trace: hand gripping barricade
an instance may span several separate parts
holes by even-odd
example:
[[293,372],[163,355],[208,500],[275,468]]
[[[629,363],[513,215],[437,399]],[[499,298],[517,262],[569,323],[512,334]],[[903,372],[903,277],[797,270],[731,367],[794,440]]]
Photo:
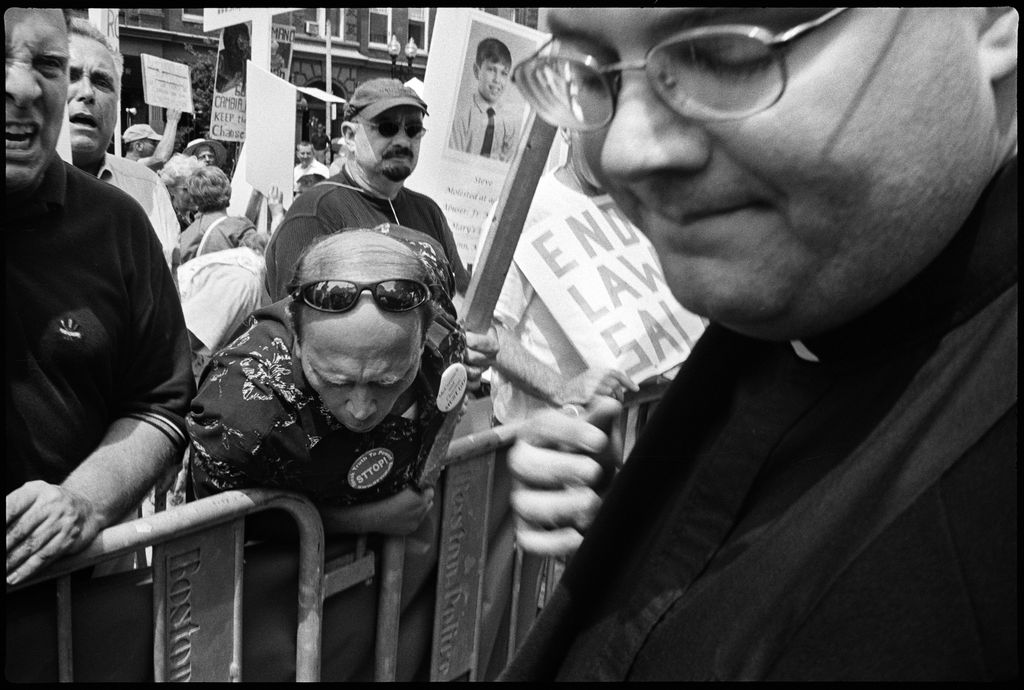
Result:
[[[317,510],[306,498],[285,492],[266,490],[231,491],[108,528],[85,551],[58,561],[44,573],[8,590],[7,604],[17,607],[18,593],[24,590],[24,601],[32,607],[45,602],[47,588],[56,596],[56,665],[60,681],[104,678],[147,680],[147,675],[130,678],[139,659],[127,659],[112,664],[117,668],[98,668],[92,646],[126,645],[109,656],[129,655],[135,639],[97,641],[91,638],[104,621],[77,620],[79,603],[90,612],[86,617],[103,617],[128,630],[129,636],[147,633],[140,621],[152,622],[152,680],[241,681],[244,517],[268,509],[281,509],[293,518],[299,530],[299,584],[297,595],[296,680],[318,680],[320,667],[321,619],[325,589],[323,528]],[[134,580],[109,576],[92,581],[89,574],[93,566],[133,552],[144,546],[154,546],[151,579],[145,581],[150,569],[127,574],[141,576]],[[151,610],[130,607],[143,591],[151,591]],[[26,663],[41,667],[47,666],[46,648],[37,650]],[[115,588],[106,590],[100,581],[115,577]],[[17,635],[34,635],[29,625],[17,629]],[[43,598],[33,596],[32,590],[40,591]],[[5,668],[11,674],[11,658]],[[90,608],[90,600],[101,603]],[[39,627],[48,630],[45,620]]]

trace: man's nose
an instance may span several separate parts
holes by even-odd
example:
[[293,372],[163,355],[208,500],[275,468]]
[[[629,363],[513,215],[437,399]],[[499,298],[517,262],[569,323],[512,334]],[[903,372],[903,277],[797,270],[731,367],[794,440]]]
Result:
[[88,77],[83,77],[71,83],[68,90],[69,100],[80,100],[88,102],[94,102],[95,92],[91,83]]
[[677,171],[696,170],[707,164],[711,151],[710,137],[703,124],[679,115],[665,105],[650,86],[643,72],[624,72],[614,117],[607,127],[600,158],[601,170],[609,177],[628,183],[660,170],[672,169]]
[[5,82],[6,96],[12,100],[14,105],[21,107],[27,105],[33,100],[41,96],[42,90],[31,66],[19,60],[10,60],[6,63],[5,74]]
[[353,390],[346,404],[347,411],[355,420],[363,421],[373,416],[377,409],[376,402],[367,390],[358,389]]

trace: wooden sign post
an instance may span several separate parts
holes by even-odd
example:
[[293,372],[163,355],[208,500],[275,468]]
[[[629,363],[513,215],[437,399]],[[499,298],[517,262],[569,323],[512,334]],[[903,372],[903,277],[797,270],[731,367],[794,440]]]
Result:
[[[431,680],[447,681],[457,679],[478,680],[479,627],[487,549],[488,518],[493,480],[493,460],[461,463],[448,467],[444,477],[442,518],[431,669]],[[464,323],[467,330],[483,334],[489,329],[493,313],[550,150],[556,130],[531,113],[526,123],[525,132],[496,206],[493,229],[489,232],[467,291]],[[430,456],[445,456],[458,418],[450,416],[436,438]]]

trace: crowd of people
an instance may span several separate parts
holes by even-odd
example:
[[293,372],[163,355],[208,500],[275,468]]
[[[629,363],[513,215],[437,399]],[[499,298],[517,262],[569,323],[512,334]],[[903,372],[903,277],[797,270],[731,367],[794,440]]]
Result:
[[[232,190],[220,141],[195,139],[180,154],[169,151],[164,138],[174,138],[175,112],[161,137],[146,126],[126,130],[124,159],[106,152],[116,125],[122,65],[119,53],[87,22],[59,10],[9,9],[5,14],[8,49],[8,148],[6,186],[12,233],[8,236],[9,294],[8,388],[8,423],[8,585],[17,585],[61,556],[81,550],[105,527],[134,516],[145,495],[164,492],[174,479],[189,501],[233,488],[278,487],[303,492],[318,506],[329,534],[409,535],[408,581],[430,581],[437,559],[434,486],[420,482],[426,458],[443,420],[462,409],[438,405],[442,377],[457,369],[472,389],[494,356],[494,335],[464,332],[452,302],[469,282],[443,215],[434,201],[400,188],[417,163],[419,137],[411,130],[427,109],[416,93],[391,79],[370,80],[355,91],[345,114],[341,182],[317,189],[329,172],[307,141],[297,145],[296,198],[287,210],[279,189],[269,193],[270,228],[228,213]],[[347,625],[358,642],[338,642],[357,651],[335,658],[336,678],[367,677],[374,627],[364,621]],[[329,215],[310,225],[307,208],[355,189],[373,201],[361,212]],[[9,646],[9,677],[32,678],[49,673]],[[56,155],[56,141],[66,100],[72,134],[73,166]],[[409,655],[407,673],[424,673],[425,655]],[[45,287],[56,275],[40,269],[43,261],[63,275],[59,289]],[[396,116],[409,118],[397,133],[379,133]],[[411,589],[419,602],[433,600],[433,586]],[[264,252],[273,233],[271,273],[266,277]],[[359,155],[356,139],[373,139],[370,154]]]
[[[125,158],[107,152],[116,127],[123,59],[91,24],[57,8],[6,8],[7,584],[18,585],[136,512],[146,496],[178,485],[189,501],[237,488],[271,487],[304,493],[318,509],[328,536],[408,536],[402,623],[414,630],[434,592],[439,515],[434,486],[420,479],[442,422],[462,410],[438,402],[453,371],[473,394],[492,369],[494,423],[524,422],[514,447],[495,467],[488,523],[516,527],[492,533],[491,551],[509,553],[517,547],[566,560],[566,568],[514,658],[481,658],[480,667],[506,681],[1009,679],[1016,677],[1017,334],[1016,109],[1017,12],[1011,8],[553,9],[550,42],[516,65],[500,40],[482,40],[474,68],[476,118],[459,150],[508,160],[517,130],[495,140],[495,108],[509,74],[531,107],[567,139],[566,163],[541,180],[526,227],[579,211],[642,238],[675,301],[666,315],[685,343],[677,357],[651,366],[673,380],[628,458],[611,456],[611,421],[638,384],[621,366],[600,363],[553,314],[551,296],[531,281],[518,251],[487,332],[466,330],[457,312],[471,280],[440,205],[404,185],[418,163],[428,105],[416,91],[391,78],[360,83],[345,105],[340,138],[298,142],[290,207],[271,189],[267,227],[228,213],[232,192],[222,143],[202,137],[173,152],[180,112],[169,112],[163,135],[142,124],[124,131]],[[345,650],[324,662],[325,680],[370,680],[373,626],[336,608],[323,627]],[[6,676],[14,680],[45,680],[54,670],[38,667],[8,618]],[[429,670],[422,635],[401,650],[398,680],[425,679]],[[494,641],[507,600],[485,603],[482,639]],[[264,680],[288,668],[278,647],[252,660]],[[512,578],[505,559],[487,557],[485,591]],[[70,163],[55,150],[65,114],[72,138]],[[256,538],[289,538],[270,521],[253,523]]]

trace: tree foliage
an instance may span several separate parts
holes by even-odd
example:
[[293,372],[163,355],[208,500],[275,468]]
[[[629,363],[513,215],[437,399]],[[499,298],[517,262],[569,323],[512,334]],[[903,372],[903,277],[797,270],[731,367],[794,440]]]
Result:
[[203,136],[209,131],[217,55],[216,50],[198,49],[186,43],[184,47],[188,56],[185,62],[189,65],[192,88],[193,102],[195,112],[192,117],[183,116],[177,133],[175,151],[182,151],[186,144],[193,139]]

